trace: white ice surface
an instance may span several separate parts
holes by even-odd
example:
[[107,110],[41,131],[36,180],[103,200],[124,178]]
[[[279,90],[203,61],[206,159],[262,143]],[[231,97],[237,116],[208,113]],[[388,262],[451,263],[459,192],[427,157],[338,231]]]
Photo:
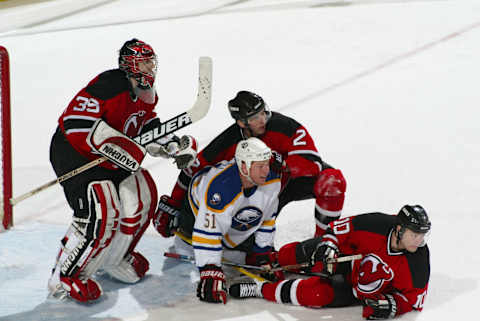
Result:
[[[160,97],[157,111],[164,120],[190,108],[196,94],[197,62],[199,56],[210,55],[214,60],[213,104],[207,118],[181,131],[195,135],[203,146],[232,122],[225,105],[240,89],[252,90],[261,94],[273,109],[294,117],[306,126],[325,160],[343,171],[348,183],[344,216],[372,211],[395,212],[405,203],[420,203],[428,210],[433,223],[430,245],[432,270],[429,291],[423,312],[406,314],[401,320],[474,320],[478,314],[480,257],[477,253],[480,185],[480,139],[479,110],[480,4],[479,0],[395,1],[329,1],[262,1],[190,0],[176,1],[119,0],[43,24],[0,34],[0,44],[8,48],[11,60],[14,195],[18,196],[54,178],[48,159],[49,142],[60,114],[75,93],[100,71],[115,67],[118,49],[125,40],[137,37],[152,44],[159,56],[158,92]],[[175,265],[162,258],[171,243],[149,229],[138,248],[150,259],[151,269],[146,280],[133,286],[126,286],[103,277],[100,281],[106,293],[100,302],[90,305],[57,303],[46,300],[46,284],[60,240],[70,222],[71,214],[58,185],[18,204],[15,208],[15,228],[0,235],[0,320],[361,320],[361,309],[357,307],[315,310],[275,304],[261,300],[229,301],[226,306],[199,303],[194,294],[195,270],[188,264]],[[313,234],[313,202],[305,201],[288,204],[278,219],[277,247],[289,241],[306,239]],[[170,193],[178,173],[170,162],[148,158],[145,164],[155,178],[160,195]]]

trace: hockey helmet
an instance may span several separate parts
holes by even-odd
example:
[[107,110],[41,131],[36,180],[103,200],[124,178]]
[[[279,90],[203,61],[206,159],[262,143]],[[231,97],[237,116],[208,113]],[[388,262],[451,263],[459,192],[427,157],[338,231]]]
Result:
[[228,102],[228,108],[232,117],[236,120],[240,120],[247,123],[248,118],[253,116],[262,111],[266,112],[268,117],[270,116],[270,112],[262,97],[252,92],[246,91],[239,91],[235,97]]
[[250,177],[250,168],[253,161],[261,161],[270,160],[272,153],[271,149],[262,141],[255,137],[251,137],[247,139],[240,141],[237,145],[235,153],[235,159],[240,171],[242,162],[246,163],[247,170],[247,174],[246,176]]
[[430,231],[431,227],[431,223],[426,212],[422,206],[418,205],[404,205],[400,210],[397,216],[398,223],[397,224],[402,226],[402,228],[407,228],[417,233],[426,233]]
[[[136,79],[138,83],[138,87],[142,89],[148,89],[152,88],[155,80],[157,69],[157,59],[152,47],[144,42],[134,38],[124,43],[124,44],[120,50],[118,62],[120,69],[126,72],[127,76]],[[139,63],[148,61],[154,65],[150,71],[143,71],[139,69]]]

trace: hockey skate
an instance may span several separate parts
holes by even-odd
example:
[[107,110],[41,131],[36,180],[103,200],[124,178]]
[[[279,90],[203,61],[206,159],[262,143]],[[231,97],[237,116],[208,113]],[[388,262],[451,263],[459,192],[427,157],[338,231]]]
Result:
[[262,298],[263,296],[261,292],[263,282],[254,283],[250,282],[246,282],[244,283],[237,283],[230,286],[229,291],[230,296],[241,299],[246,298],[251,298],[255,297]]

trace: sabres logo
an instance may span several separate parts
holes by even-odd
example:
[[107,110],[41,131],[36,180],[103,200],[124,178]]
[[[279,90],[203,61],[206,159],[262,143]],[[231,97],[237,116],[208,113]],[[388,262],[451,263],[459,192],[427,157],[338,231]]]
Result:
[[248,206],[240,209],[232,218],[232,223],[231,227],[236,230],[241,231],[246,231],[260,224],[263,214],[261,210],[257,208],[252,206]]

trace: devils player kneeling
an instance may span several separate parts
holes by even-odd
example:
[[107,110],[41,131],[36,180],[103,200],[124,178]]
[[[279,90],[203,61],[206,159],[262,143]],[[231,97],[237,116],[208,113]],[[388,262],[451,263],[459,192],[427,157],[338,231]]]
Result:
[[[330,277],[311,277],[307,279],[296,279],[286,280],[275,283],[240,283],[232,285],[229,290],[231,296],[239,298],[254,297],[262,297],[270,301],[312,307],[338,307],[362,303],[363,307],[362,316],[368,320],[389,319],[413,310],[421,311],[427,291],[430,272],[429,251],[426,241],[426,236],[430,231],[431,223],[424,209],[418,205],[404,205],[396,216],[380,213],[369,213],[346,218],[330,223],[328,231],[322,238],[316,238],[301,242],[290,243],[282,247],[279,252],[278,262],[281,266],[308,263],[307,272],[322,272]],[[335,267],[327,259],[336,257],[340,254],[345,255],[362,254],[362,259],[351,262],[340,263]]]

